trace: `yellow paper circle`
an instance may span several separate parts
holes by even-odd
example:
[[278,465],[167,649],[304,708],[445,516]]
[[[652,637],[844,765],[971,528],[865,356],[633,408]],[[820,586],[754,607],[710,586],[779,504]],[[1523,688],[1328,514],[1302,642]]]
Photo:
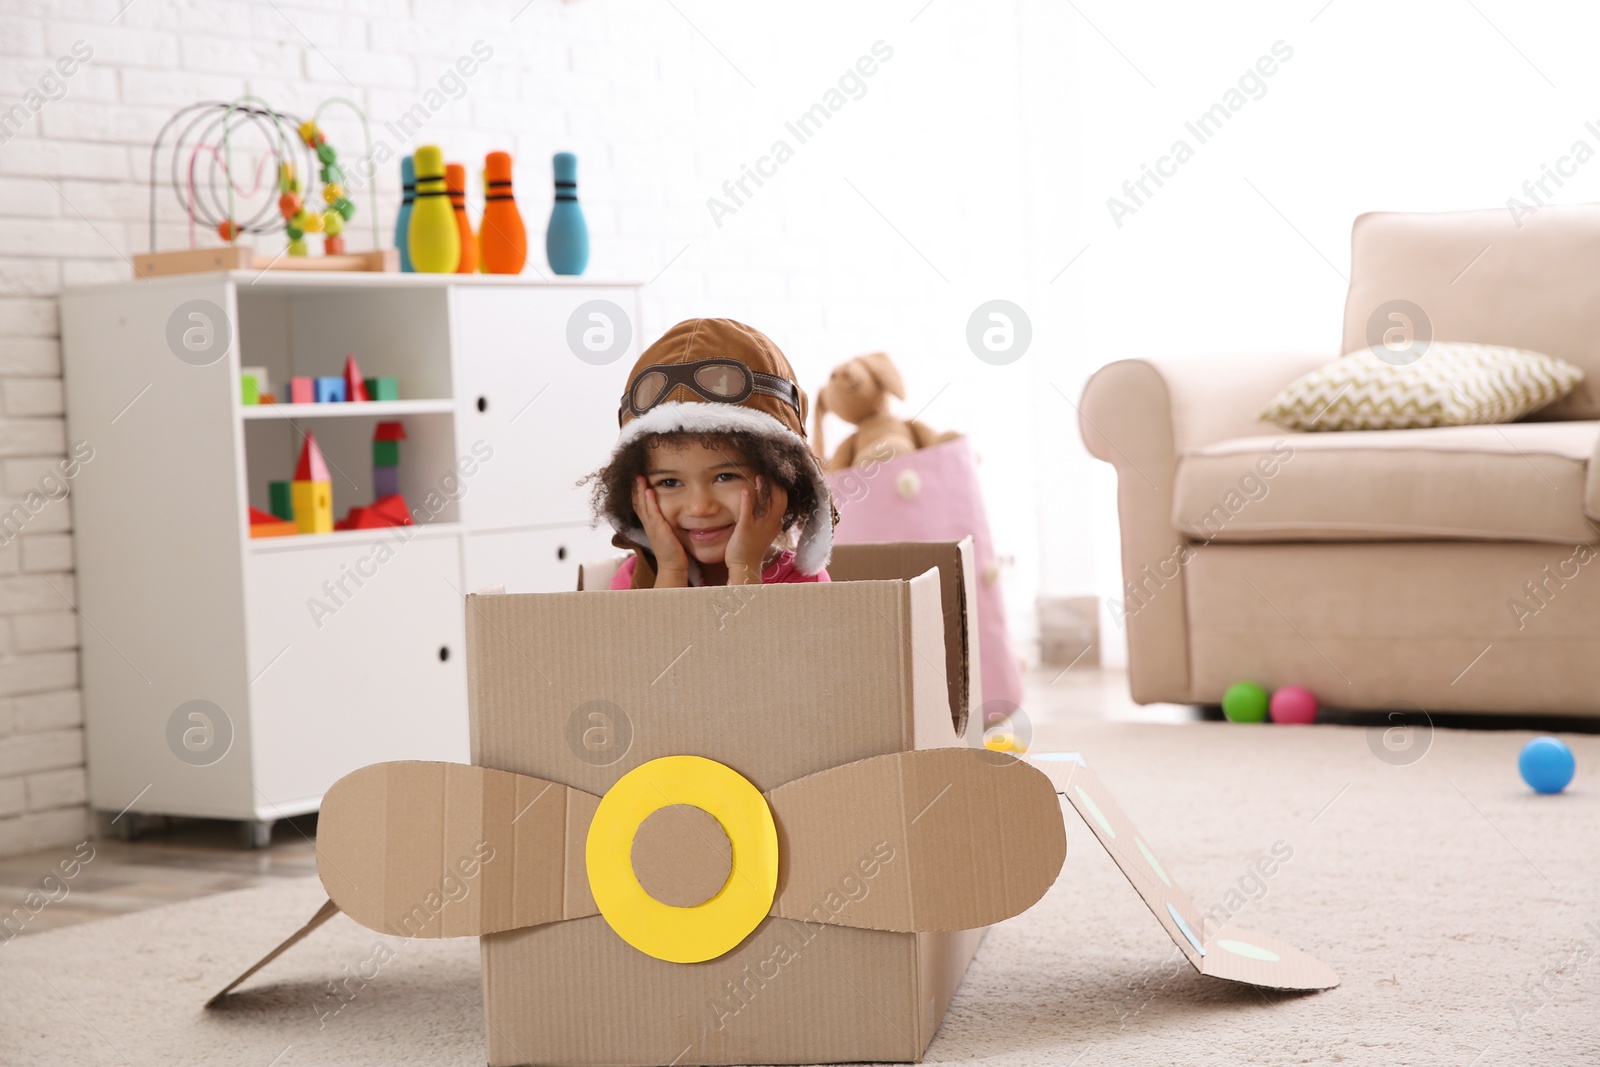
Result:
[[[702,962],[720,956],[737,946],[770,912],[777,885],[778,849],[775,823],[765,798],[751,782],[719,762],[698,756],[670,756],[649,761],[624,775],[602,797],[586,838],[586,863],[589,886],[602,916],[623,941],[654,958],[680,963]],[[720,823],[732,846],[731,874],[712,898],[693,907],[675,907],[651,898],[638,881],[631,864],[632,841],[642,821],[656,810],[675,804],[688,804],[705,810]]]

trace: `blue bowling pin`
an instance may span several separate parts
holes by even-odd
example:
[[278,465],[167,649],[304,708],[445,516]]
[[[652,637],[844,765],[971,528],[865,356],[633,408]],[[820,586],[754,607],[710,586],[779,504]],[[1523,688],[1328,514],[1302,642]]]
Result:
[[408,245],[409,225],[413,207],[415,192],[415,174],[413,157],[409,155],[401,159],[401,172],[403,197],[397,218],[394,240],[394,245],[399,252],[401,272],[415,272],[410,259]]
[[587,227],[578,202],[576,176],[577,160],[574,154],[562,151],[553,157],[555,192],[554,204],[547,232],[547,257],[552,270],[559,275],[580,275],[586,267],[589,254],[589,241]]

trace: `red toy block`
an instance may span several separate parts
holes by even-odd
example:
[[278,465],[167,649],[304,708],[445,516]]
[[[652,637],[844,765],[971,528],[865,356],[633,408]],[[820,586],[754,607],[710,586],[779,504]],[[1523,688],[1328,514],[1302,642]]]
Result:
[[392,494],[378,498],[368,509],[383,517],[388,525],[396,526],[405,525],[415,525],[414,521],[402,494]]
[[250,506],[249,511],[250,536],[253,538],[292,535],[298,532],[295,522],[282,520],[271,514]]
[[326,462],[313,434],[308,432],[294,473],[294,481],[327,482],[331,480]]
[[362,374],[352,353],[347,353],[347,358],[344,370],[344,375],[346,383],[346,400],[352,402],[370,400]]

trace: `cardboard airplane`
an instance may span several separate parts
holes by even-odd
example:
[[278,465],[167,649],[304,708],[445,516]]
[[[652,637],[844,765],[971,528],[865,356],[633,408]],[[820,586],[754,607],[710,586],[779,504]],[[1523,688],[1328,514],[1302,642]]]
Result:
[[[466,599],[473,765],[402,761],[358,769],[325,794],[318,829],[318,871],[330,899],[306,925],[209,1001],[212,1005],[340,910],[377,932],[403,937],[481,937],[490,1063],[673,1064],[921,1060],[986,926],[1026,911],[1053,885],[1066,858],[1062,798],[1084,821],[1198,973],[1278,989],[1322,989],[1339,983],[1327,966],[1275,938],[1225,925],[1214,931],[1080,756],[1020,758],[983,749],[972,716],[975,627],[965,624],[974,593],[971,541],[836,546],[830,584],[545,594],[474,593]],[[609,568],[586,564],[579,585],[604,591]]]

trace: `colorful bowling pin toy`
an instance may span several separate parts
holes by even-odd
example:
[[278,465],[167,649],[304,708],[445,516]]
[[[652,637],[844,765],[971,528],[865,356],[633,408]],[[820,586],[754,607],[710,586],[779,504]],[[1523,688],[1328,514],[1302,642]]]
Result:
[[446,186],[460,237],[461,252],[457,272],[467,274],[477,272],[479,259],[475,236],[467,214],[465,200],[465,168],[463,164],[451,163],[446,166]]
[[433,273],[454,273],[459,265],[461,253],[460,235],[446,188],[444,163],[441,149],[433,144],[418,147],[415,153],[416,194],[408,229],[408,247],[414,271]]
[[577,162],[574,153],[562,152],[553,157],[555,188],[554,203],[547,233],[547,256],[552,270],[559,275],[580,275],[586,267],[589,254],[589,240],[586,224],[578,202],[576,174]]
[[487,155],[485,168],[486,202],[478,237],[484,272],[499,274],[519,274],[525,265],[527,254],[526,230],[514,198],[512,179],[512,158],[507,152],[492,152]]
[[394,243],[400,257],[400,269],[404,272],[414,272],[408,252],[409,235],[409,223],[414,203],[415,183],[414,162],[412,156],[406,156],[401,161],[401,170],[403,199],[398,213],[394,238]]

